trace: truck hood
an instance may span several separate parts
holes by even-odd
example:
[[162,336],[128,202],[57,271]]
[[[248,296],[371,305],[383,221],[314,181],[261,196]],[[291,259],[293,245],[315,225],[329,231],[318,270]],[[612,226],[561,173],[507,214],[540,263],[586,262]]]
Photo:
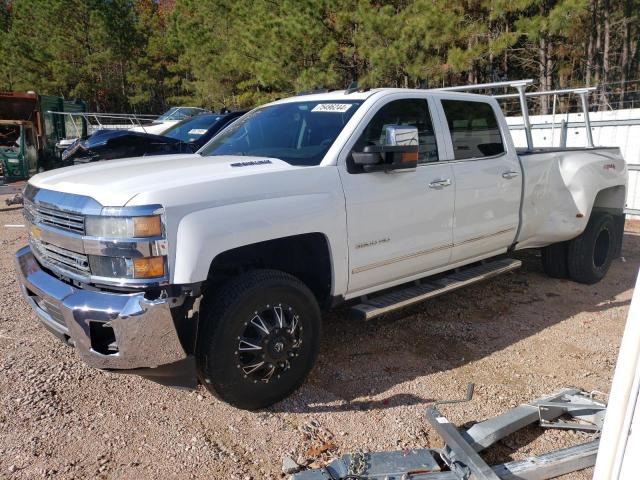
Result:
[[225,178],[260,174],[269,171],[302,168],[293,166],[279,159],[262,157],[236,156],[202,156],[198,154],[181,154],[121,159],[62,168],[38,174],[31,178],[29,183],[39,188],[74,194],[89,196],[104,206],[124,206],[135,196],[141,193],[153,192],[184,185],[193,185]]

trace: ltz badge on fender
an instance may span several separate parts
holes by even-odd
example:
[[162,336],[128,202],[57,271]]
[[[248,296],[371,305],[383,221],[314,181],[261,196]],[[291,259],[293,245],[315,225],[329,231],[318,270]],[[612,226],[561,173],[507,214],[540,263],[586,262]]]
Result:
[[355,245],[355,248],[358,249],[374,246],[381,244],[390,242],[390,237],[386,237],[376,240],[366,241]]

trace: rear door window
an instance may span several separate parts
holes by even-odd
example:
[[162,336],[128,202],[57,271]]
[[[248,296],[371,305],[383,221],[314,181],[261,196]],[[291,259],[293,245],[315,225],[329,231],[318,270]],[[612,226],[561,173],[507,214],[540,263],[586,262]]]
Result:
[[452,100],[441,100],[451,136],[454,152],[454,159],[459,160],[494,156],[506,152],[495,114],[490,104],[483,102]]

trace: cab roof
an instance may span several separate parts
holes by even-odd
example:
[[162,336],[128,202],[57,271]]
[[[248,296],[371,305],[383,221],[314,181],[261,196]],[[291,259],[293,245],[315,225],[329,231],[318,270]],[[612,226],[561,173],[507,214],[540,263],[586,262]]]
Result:
[[452,97],[468,98],[473,97],[484,99],[491,98],[490,96],[463,92],[456,92],[439,89],[419,89],[397,88],[374,88],[374,89],[350,91],[348,90],[338,90],[326,92],[303,94],[285,98],[272,102],[272,104],[286,103],[308,101],[363,101],[377,94],[377,96],[384,96],[384,94],[401,93],[444,93]]

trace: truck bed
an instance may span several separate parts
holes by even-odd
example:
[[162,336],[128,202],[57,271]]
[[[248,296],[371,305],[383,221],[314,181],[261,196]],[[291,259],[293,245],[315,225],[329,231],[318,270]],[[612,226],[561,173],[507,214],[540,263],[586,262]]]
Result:
[[553,148],[517,149],[524,173],[523,196],[521,206],[521,228],[517,240],[517,249],[543,246],[573,238],[580,234],[585,228],[593,208],[604,208],[624,205],[626,191],[620,180],[626,173],[627,169],[619,147],[587,147]]
[[597,147],[536,147],[530,150],[524,147],[515,148],[519,156],[534,155],[534,154],[545,153],[569,152],[582,151],[607,150],[619,150],[619,147]]

